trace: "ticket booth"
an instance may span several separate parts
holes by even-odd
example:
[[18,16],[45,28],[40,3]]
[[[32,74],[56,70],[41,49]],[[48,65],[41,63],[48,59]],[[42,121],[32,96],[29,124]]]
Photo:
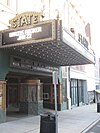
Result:
[[40,80],[27,80],[23,83],[21,83],[20,94],[19,110],[21,113],[25,113],[30,114],[37,115],[43,112],[43,103],[42,92],[43,88],[42,87],[42,82],[41,84]]

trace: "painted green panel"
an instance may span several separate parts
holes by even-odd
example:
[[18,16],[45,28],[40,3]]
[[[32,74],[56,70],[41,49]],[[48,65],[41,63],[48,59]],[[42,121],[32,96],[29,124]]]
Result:
[[5,50],[0,50],[0,80],[4,80],[7,73],[8,73],[9,65],[9,55],[7,51]]
[[6,112],[0,109],[0,123],[6,122]]

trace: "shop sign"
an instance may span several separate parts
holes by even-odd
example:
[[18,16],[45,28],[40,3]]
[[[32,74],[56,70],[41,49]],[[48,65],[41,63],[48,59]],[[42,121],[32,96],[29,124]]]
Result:
[[37,24],[39,21],[40,23],[40,21],[42,17],[42,13],[38,12],[26,12],[21,14],[15,15],[17,16],[8,22],[12,25],[11,26],[10,28],[16,28],[30,25]]
[[47,21],[40,24],[37,24],[33,26],[26,28],[28,27],[21,28],[17,30],[13,30],[7,31],[3,33],[2,34],[2,45],[5,45],[18,43],[20,42],[32,40],[34,44],[36,42],[41,42],[47,40],[45,41],[49,41],[51,39],[56,38],[56,35],[55,30],[56,32],[55,23],[57,21]]

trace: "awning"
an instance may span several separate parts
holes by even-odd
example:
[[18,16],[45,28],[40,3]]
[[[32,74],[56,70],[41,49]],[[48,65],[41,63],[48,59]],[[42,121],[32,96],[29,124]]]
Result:
[[20,56],[26,56],[29,58],[39,61],[43,62],[52,66],[64,66],[79,65],[90,64],[94,63],[94,55],[87,49],[83,46],[77,41],[76,41],[74,37],[72,36],[65,30],[63,28],[61,25],[61,23],[59,27],[57,27],[58,25],[56,20],[52,20],[52,21],[43,22],[42,24],[37,24],[37,25],[26,28],[25,27],[20,29],[11,30],[5,31],[2,33],[2,43],[0,48],[8,51],[12,54],[16,54]]

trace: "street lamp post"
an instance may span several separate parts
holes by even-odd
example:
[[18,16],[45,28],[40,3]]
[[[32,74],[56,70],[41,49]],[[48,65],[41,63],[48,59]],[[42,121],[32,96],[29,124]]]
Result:
[[58,133],[58,120],[57,107],[57,89],[56,85],[58,84],[58,75],[57,71],[54,71],[53,74],[53,78],[54,90],[55,104],[55,121],[56,129],[56,133]]

